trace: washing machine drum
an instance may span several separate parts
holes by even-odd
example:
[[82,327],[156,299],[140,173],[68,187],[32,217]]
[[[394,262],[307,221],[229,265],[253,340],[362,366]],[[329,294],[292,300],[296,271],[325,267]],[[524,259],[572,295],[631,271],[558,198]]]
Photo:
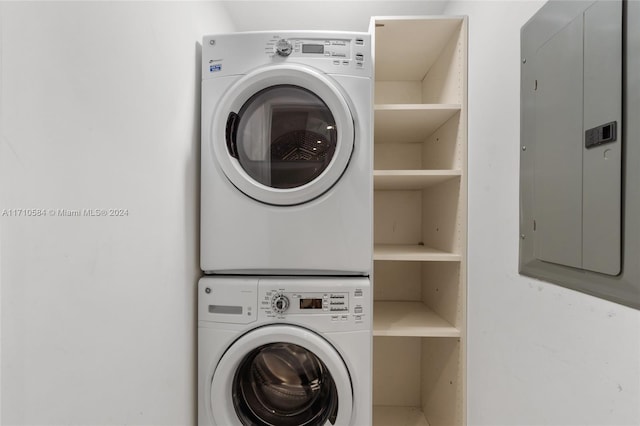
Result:
[[353,389],[350,375],[342,358],[334,346],[321,336],[302,327],[282,325],[272,325],[254,329],[234,341],[217,363],[211,376],[210,407],[213,424],[217,426],[227,426],[239,424],[255,426],[346,426],[350,424],[353,411]]
[[244,425],[276,425],[280,426],[297,425],[324,425],[327,421],[334,425],[337,416],[338,404],[336,385],[327,367],[318,357],[303,347],[289,343],[275,343],[262,346],[249,353],[240,364],[233,382],[233,393],[234,407],[239,418]]

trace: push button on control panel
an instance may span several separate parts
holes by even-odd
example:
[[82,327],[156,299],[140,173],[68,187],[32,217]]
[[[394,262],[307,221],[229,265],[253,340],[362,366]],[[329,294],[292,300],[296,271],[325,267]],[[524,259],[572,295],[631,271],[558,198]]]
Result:
[[330,312],[349,312],[348,293],[336,293],[334,294],[330,294],[328,302]]

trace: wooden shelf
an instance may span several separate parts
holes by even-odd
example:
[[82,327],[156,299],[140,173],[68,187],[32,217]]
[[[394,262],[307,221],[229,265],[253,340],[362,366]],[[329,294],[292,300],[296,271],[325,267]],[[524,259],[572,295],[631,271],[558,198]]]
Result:
[[403,261],[460,261],[461,257],[459,254],[446,252],[422,245],[403,245],[381,244],[374,244],[374,260]]
[[383,104],[374,106],[374,131],[376,143],[391,143],[395,142],[416,143],[425,141],[430,135],[462,109],[459,104]]
[[374,305],[373,334],[375,336],[425,337],[460,337],[460,331],[421,302],[401,301],[376,301]]
[[373,426],[430,426],[420,408],[414,407],[379,406],[373,406]]
[[464,19],[456,17],[452,18],[438,17],[430,18],[427,26],[424,20],[410,17],[375,17],[376,27],[376,52],[384,52],[375,56],[375,77],[378,81],[401,80],[422,80],[437,60],[443,48],[461,25]]
[[374,190],[401,190],[422,189],[445,182],[449,180],[459,178],[462,174],[460,170],[374,170]]

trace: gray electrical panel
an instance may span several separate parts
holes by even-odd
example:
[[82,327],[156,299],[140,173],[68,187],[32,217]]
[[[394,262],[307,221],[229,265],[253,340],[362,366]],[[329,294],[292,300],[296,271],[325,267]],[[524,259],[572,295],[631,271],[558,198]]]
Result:
[[598,1],[550,1],[523,27],[521,35],[522,60],[521,85],[520,272],[640,309],[640,231],[640,206],[637,187],[640,183],[636,170],[640,164],[638,121],[640,122],[638,70],[640,2],[602,0]]

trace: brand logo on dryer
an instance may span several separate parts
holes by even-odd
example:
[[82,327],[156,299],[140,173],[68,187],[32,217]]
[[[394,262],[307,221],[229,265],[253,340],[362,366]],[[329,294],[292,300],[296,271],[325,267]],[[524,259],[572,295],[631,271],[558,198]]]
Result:
[[221,71],[222,67],[222,59],[210,59],[209,62],[209,71],[212,72],[217,72]]

